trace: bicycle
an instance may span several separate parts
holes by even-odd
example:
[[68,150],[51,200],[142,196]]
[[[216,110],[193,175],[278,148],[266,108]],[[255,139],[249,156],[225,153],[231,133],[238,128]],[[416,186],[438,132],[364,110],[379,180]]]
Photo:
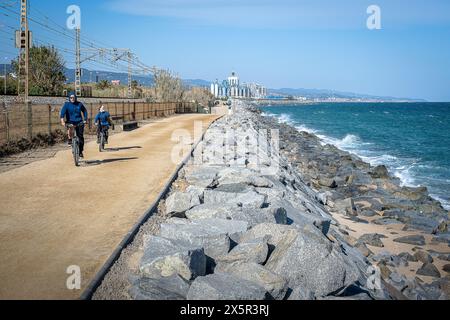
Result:
[[99,152],[103,152],[105,150],[105,146],[107,133],[108,127],[106,126],[101,126],[99,129]]
[[76,131],[75,127],[84,127],[84,123],[83,122],[77,125],[70,124],[66,124],[66,128],[69,129],[75,129],[73,130],[72,147],[72,152],[74,160],[75,166],[79,166],[80,159],[80,155],[79,144],[80,146],[79,138],[77,135],[77,129]]

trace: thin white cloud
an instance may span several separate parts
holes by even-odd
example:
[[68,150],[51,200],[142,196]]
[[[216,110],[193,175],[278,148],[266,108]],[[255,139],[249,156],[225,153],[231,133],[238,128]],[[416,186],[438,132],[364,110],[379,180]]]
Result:
[[[157,17],[165,17],[185,19],[199,23],[233,25],[237,26],[260,27],[270,26],[274,27],[305,26],[318,25],[326,27],[333,23],[337,26],[347,26],[364,25],[360,20],[350,18],[358,16],[364,20],[365,7],[360,5],[358,9],[354,8],[344,8],[329,0],[280,0],[276,1],[270,0],[131,0],[125,1],[115,0],[109,5],[112,10],[130,14]],[[318,5],[318,2],[327,3],[328,6]]]
[[113,0],[108,2],[108,7],[112,10],[128,14],[155,17],[163,17],[183,19],[199,24],[212,24],[241,26],[248,27],[294,27],[320,29],[365,28],[367,16],[366,9],[370,4],[378,4],[381,8],[385,26],[420,24],[428,25],[433,24],[450,24],[450,1],[446,0],[329,0],[126,0]]

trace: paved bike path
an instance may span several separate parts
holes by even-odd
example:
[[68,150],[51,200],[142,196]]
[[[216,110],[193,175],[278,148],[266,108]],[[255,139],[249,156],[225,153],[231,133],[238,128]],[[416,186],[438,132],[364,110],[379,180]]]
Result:
[[[70,149],[59,152],[52,158],[37,162],[0,174],[0,299],[76,299],[127,233],[152,203],[178,165],[171,160],[171,151],[176,143],[171,138],[174,130],[185,129],[193,135],[195,121],[201,120],[204,131],[219,115],[180,115],[154,122],[132,132],[126,132],[110,136],[109,152],[99,153],[96,141],[85,144],[85,161],[78,169],[74,166]],[[66,283],[68,277],[67,268],[73,264],[81,268],[81,290],[67,290]]]

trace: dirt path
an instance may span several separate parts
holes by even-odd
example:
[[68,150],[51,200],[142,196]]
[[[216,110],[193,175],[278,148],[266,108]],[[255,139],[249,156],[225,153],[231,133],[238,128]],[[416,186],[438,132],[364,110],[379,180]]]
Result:
[[[178,164],[171,161],[171,150],[176,143],[170,140],[175,129],[186,129],[193,135],[195,120],[202,120],[204,130],[218,115],[181,115],[158,121],[133,132],[114,135],[110,138],[109,152],[98,153],[96,142],[87,143],[85,152],[86,160],[80,168],[74,167],[70,150],[60,151],[52,158],[32,163],[17,169],[0,174],[0,261],[0,299],[77,299],[82,291],[126,234],[154,200]],[[66,271],[71,264],[81,267],[81,290],[68,290],[65,284],[69,275]]]

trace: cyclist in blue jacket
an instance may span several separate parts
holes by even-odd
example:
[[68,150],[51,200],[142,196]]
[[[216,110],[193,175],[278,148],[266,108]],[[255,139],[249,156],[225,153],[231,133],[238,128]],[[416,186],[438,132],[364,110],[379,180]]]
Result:
[[100,143],[100,134],[102,129],[105,135],[105,144],[108,144],[108,134],[109,126],[113,124],[111,119],[110,112],[106,111],[104,106],[102,105],[99,110],[99,112],[96,116],[94,121],[96,126],[97,126],[97,143]]
[[[84,158],[83,152],[84,148],[84,125],[87,121],[88,117],[88,113],[86,109],[82,102],[77,101],[77,97],[75,93],[71,92],[69,95],[69,101],[64,104],[61,111],[60,116],[62,125],[70,124],[74,125],[75,130],[80,142],[79,144],[80,158]],[[71,145],[73,136],[73,127],[68,130],[68,144]]]

